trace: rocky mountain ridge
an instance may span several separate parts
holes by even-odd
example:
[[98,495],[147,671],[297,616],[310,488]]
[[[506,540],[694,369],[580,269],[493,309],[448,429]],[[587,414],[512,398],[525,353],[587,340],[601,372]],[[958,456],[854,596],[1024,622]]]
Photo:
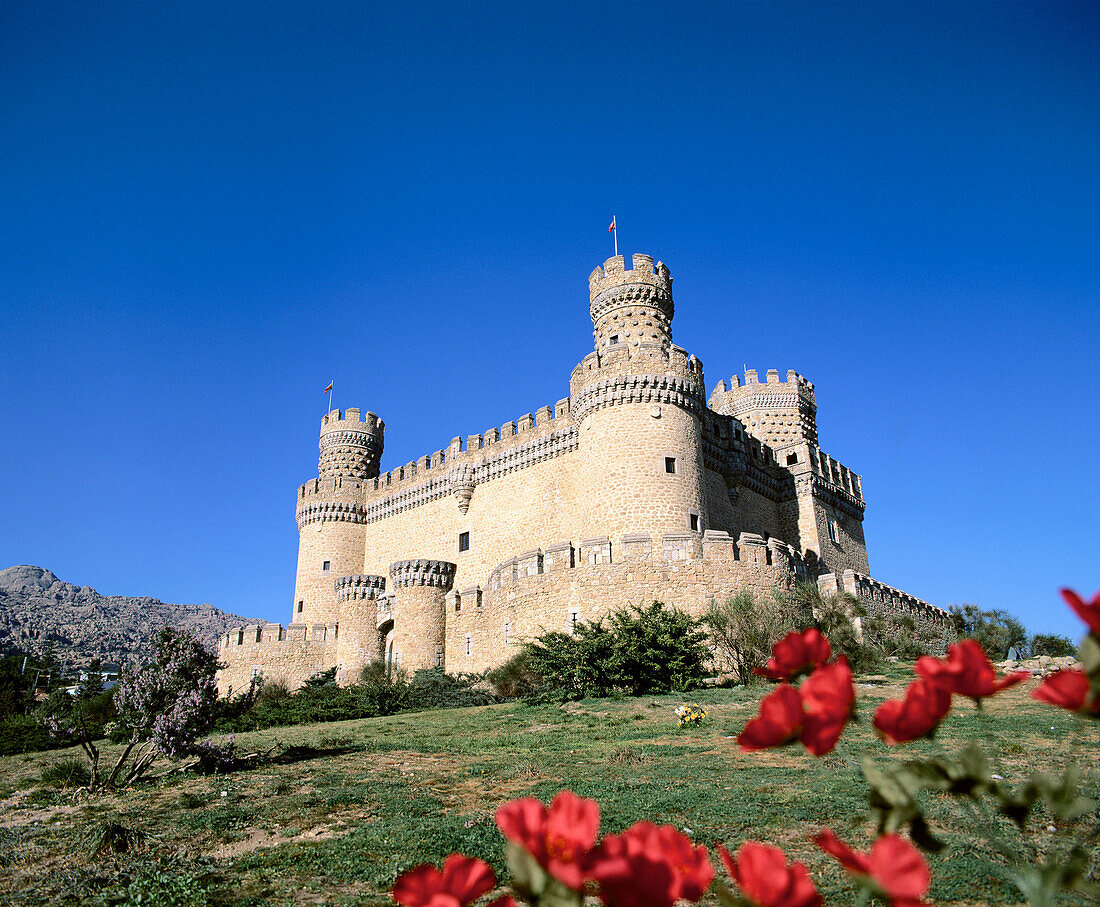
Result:
[[247,618],[222,611],[208,604],[171,604],[149,597],[105,596],[88,586],[77,586],[61,580],[47,569],[30,565],[19,565],[0,571],[0,652],[23,651],[41,655],[51,646],[56,660],[77,667],[95,658],[111,664],[124,665],[147,656],[150,650],[150,639],[162,626],[169,625],[213,641],[228,628],[256,622]]

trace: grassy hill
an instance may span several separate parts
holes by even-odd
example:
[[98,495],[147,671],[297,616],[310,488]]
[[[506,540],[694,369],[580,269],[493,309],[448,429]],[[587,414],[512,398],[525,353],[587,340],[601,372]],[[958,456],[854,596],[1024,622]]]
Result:
[[[1057,772],[1076,761],[1091,797],[1100,794],[1097,726],[1028,698],[1033,682],[1000,694],[980,715],[969,701],[958,701],[938,740],[890,750],[871,735],[868,721],[878,700],[899,695],[910,674],[897,669],[889,676],[862,679],[858,689],[863,723],[848,728],[837,752],[817,760],[797,748],[742,755],[732,738],[754,712],[764,688],[702,691],[687,698],[707,704],[711,717],[700,727],[679,730],[674,710],[686,697],[665,696],[533,706],[515,703],[256,732],[237,738],[246,750],[261,750],[278,738],[283,755],[268,765],[223,776],[174,775],[120,794],[91,797],[42,784],[42,771],[76,750],[0,758],[0,902],[124,903],[122,889],[159,891],[153,902],[187,904],[383,904],[396,875],[421,861],[439,861],[454,849],[485,858],[502,874],[502,842],[492,818],[500,803],[525,794],[547,799],[565,786],[601,803],[604,831],[618,831],[642,818],[671,823],[710,848],[751,838],[772,841],[807,863],[829,904],[847,904],[855,898],[836,867],[808,839],[824,825],[861,847],[872,840],[859,758],[868,752],[885,761],[956,749],[969,739],[980,739],[1006,780],[1019,782],[1030,769]],[[987,833],[1020,840],[1003,822],[945,799],[932,802],[931,815],[950,846],[932,859],[934,903],[975,905],[1019,902],[1008,882],[1013,854],[998,854]],[[144,844],[133,854],[90,858],[91,839],[108,818],[148,834]],[[1045,851],[1065,831],[1043,819],[1028,826],[1027,846]]]

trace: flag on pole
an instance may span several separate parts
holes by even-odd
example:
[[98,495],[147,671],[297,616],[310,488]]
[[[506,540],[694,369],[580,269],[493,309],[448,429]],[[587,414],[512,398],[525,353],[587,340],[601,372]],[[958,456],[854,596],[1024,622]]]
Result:
[[616,219],[614,214],[608,228],[608,232],[614,232],[616,229]]
[[332,391],[333,387],[333,383],[331,380],[330,382],[324,390],[323,393],[327,394]]

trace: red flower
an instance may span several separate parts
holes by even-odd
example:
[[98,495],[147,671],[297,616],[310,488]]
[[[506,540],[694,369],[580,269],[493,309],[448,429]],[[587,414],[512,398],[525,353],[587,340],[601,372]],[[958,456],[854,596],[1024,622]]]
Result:
[[431,864],[423,864],[408,871],[398,878],[392,891],[393,900],[407,907],[465,907],[493,889],[496,883],[495,876],[490,866],[481,860],[454,853],[446,858],[442,872]]
[[705,846],[694,847],[691,841],[671,826],[659,826],[641,820],[620,835],[606,835],[593,857],[590,874],[600,885],[600,896],[610,907],[671,907],[678,900],[696,901],[707,891],[715,874]]
[[882,703],[874,715],[873,724],[880,736],[889,744],[893,745],[931,735],[950,710],[951,694],[924,678],[920,678],[909,685],[902,700],[888,700]]
[[855,853],[830,830],[825,829],[813,840],[822,850],[836,858],[847,871],[857,877],[861,884],[869,886],[878,895],[886,898],[891,907],[917,907],[930,887],[931,875],[927,864],[914,846],[896,834],[883,835],[877,839],[868,854]]
[[966,639],[949,647],[946,660],[942,660],[929,656],[922,656],[916,662],[914,668],[917,673],[945,691],[974,698],[989,696],[1030,677],[1028,672],[1015,672],[996,679],[993,667],[980,644],[972,639]]
[[799,739],[803,728],[803,705],[798,690],[784,683],[763,698],[760,704],[758,717],[749,721],[737,739],[743,752],[781,746]]
[[801,632],[795,631],[790,632],[773,646],[773,657],[769,659],[765,667],[758,667],[753,671],[759,675],[779,680],[788,680],[811,670],[827,661],[831,656],[831,646],[827,639],[816,629],[810,628]]
[[525,848],[546,871],[572,889],[580,889],[583,885],[588,856],[596,841],[600,818],[598,805],[595,801],[579,797],[571,791],[563,790],[551,802],[549,809],[535,798],[522,798],[505,804],[497,811],[496,822],[504,836]]
[[804,864],[796,861],[788,865],[786,856],[780,848],[748,840],[739,848],[736,862],[725,848],[719,848],[719,854],[731,877],[748,900],[757,907],[821,907],[823,902],[814,885]]
[[1100,592],[1095,593],[1090,603],[1086,603],[1075,591],[1067,588],[1061,590],[1061,595],[1068,604],[1087,625],[1092,633],[1100,636]]
[[799,690],[805,715],[801,741],[814,756],[821,756],[833,750],[855,707],[855,692],[852,674],[845,656],[841,655],[835,663],[820,666],[808,677]]
[[1100,698],[1090,694],[1090,683],[1086,674],[1078,669],[1065,669],[1049,676],[1031,693],[1033,698],[1088,716],[1100,717]]

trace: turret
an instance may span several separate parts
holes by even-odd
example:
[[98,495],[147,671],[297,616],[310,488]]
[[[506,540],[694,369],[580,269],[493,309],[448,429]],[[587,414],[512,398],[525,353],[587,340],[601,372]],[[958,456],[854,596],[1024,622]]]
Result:
[[755,369],[749,369],[743,377],[734,375],[728,388],[725,381],[720,381],[711,394],[709,404],[714,411],[737,418],[751,435],[776,449],[803,442],[817,445],[816,404],[813,384],[792,369],[787,372],[785,381],[780,381],[778,369],[769,369],[766,374],[766,381],[761,382]]
[[350,408],[343,412],[333,409],[322,418],[319,445],[318,474],[320,478],[342,476],[361,479],[370,479],[378,476],[384,441],[384,424],[373,411],[363,414],[356,408]]
[[662,263],[654,264],[652,256],[639,253],[633,255],[632,270],[625,270],[624,256],[614,256],[592,271],[589,278],[590,300],[590,314],[593,324],[596,350],[622,343],[635,347],[643,343],[657,343],[666,348],[671,342],[671,323],[674,312],[669,269]]
[[456,568],[455,563],[425,558],[395,561],[389,569],[389,584],[393,594],[393,659],[402,667],[410,671],[443,665],[445,637],[445,599],[453,584]]
[[366,484],[378,476],[384,437],[384,423],[372,412],[362,413],[356,407],[344,411],[332,410],[323,417],[320,425],[318,477],[299,487],[296,514],[299,530],[299,551],[292,618],[293,622],[334,624],[339,621],[341,609],[333,585],[335,578],[360,574],[363,568],[365,514],[361,503]]

